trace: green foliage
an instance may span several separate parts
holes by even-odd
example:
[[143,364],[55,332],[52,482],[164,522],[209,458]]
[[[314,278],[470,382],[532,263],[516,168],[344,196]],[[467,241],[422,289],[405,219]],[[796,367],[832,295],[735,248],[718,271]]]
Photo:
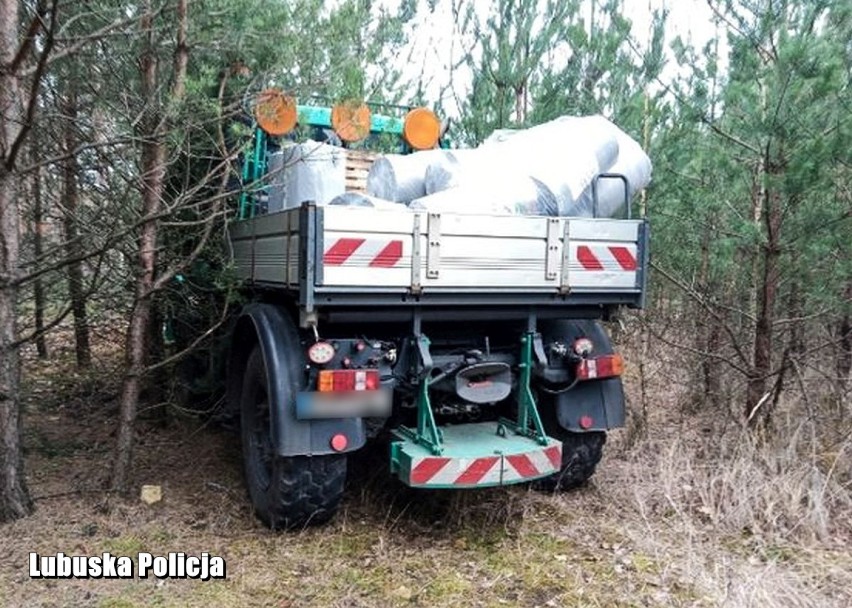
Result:
[[[406,2],[395,12],[382,3],[365,0],[270,2],[266,0],[201,0],[188,2],[188,63],[185,94],[174,100],[170,94],[177,43],[177,3],[171,0],[130,3],[107,0],[60,4],[58,55],[48,67],[34,135],[40,146],[33,159],[47,161],[42,174],[45,209],[61,221],[64,211],[58,206],[62,172],[63,150],[63,127],[73,122],[78,136],[81,204],[76,210],[91,309],[122,315],[132,310],[136,296],[131,286],[137,272],[144,143],[159,123],[167,126],[161,136],[166,146],[166,182],[159,225],[157,274],[178,268],[184,283],[170,283],[155,296],[156,315],[163,321],[191,308],[180,336],[184,345],[219,321],[226,295],[235,284],[228,268],[224,226],[230,207],[221,203],[238,184],[239,165],[234,157],[251,135],[252,97],[262,89],[277,85],[306,103],[317,97],[324,106],[348,98],[392,102],[399,98],[400,73],[395,58],[406,41],[405,24],[415,16],[415,3]],[[63,248],[49,242],[39,264],[59,268],[44,277],[49,288],[62,276]],[[141,59],[152,48],[158,86],[150,101],[143,95]],[[78,99],[79,113],[74,119],[64,116],[62,102],[72,87]],[[63,49],[101,30],[108,31],[67,55]],[[24,253],[28,272],[36,268],[29,238]],[[199,255],[195,250],[212,225],[209,242]],[[152,27],[146,30],[144,15],[153,15]],[[32,203],[26,200],[21,207],[28,214]]]
[[194,58],[199,64],[230,65],[238,62],[248,67],[258,87],[272,85],[279,86],[305,100],[315,95],[337,101],[348,98],[378,100],[392,99],[399,79],[399,71],[376,69],[390,60],[404,43],[403,25],[414,16],[412,7],[404,2],[396,15],[385,7],[370,0],[344,0],[335,4],[317,0],[297,0],[293,2],[270,2],[263,0],[202,0],[197,9],[199,18],[195,20],[200,48],[194,50]]
[[[847,3],[835,1],[730,2],[717,5],[717,14],[728,38],[711,42],[700,51],[677,39],[672,47],[682,74],[671,88],[678,101],[653,143],[656,175],[649,210],[654,221],[655,261],[690,285],[722,322],[738,331],[745,351],[735,357],[728,336],[719,343],[701,343],[703,332],[696,333],[700,351],[725,352],[740,369],[752,370],[758,359],[750,360],[751,341],[764,333],[775,346],[770,368],[749,374],[769,374],[779,391],[790,353],[809,348],[817,352],[832,345],[828,339],[848,305],[843,295],[852,275],[849,251],[852,234],[849,184],[852,134],[849,45],[850,19]],[[728,65],[719,64],[719,44],[728,48]],[[806,333],[816,337],[805,347]],[[697,318],[705,317],[704,308],[698,307]],[[774,288],[774,297],[767,296],[767,287]]]
[[[195,8],[193,48],[188,94],[182,111],[186,119],[172,147],[178,157],[169,170],[169,198],[175,202],[185,198],[171,222],[164,226],[160,261],[163,267],[189,257],[210,220],[222,225],[234,210],[226,207],[225,217],[209,218],[213,202],[239,186],[239,161],[235,156],[247,143],[252,132],[251,99],[261,89],[277,85],[304,103],[314,99],[326,105],[346,99],[385,101],[394,99],[400,73],[379,68],[393,56],[404,42],[403,25],[411,15],[404,6],[399,16],[368,0],[273,2],[258,0],[204,0]],[[160,299],[160,312],[174,330],[178,348],[183,347],[221,320],[223,306],[234,305],[236,281],[229,271],[225,230],[218,227],[210,244],[187,270],[183,282],[164,291]],[[200,358],[218,359],[220,353],[200,353],[184,364],[191,366]],[[221,164],[230,154],[234,162]]]
[[[665,39],[666,12],[654,13],[648,33],[635,31],[618,1],[575,0],[556,4],[542,0],[505,0],[493,3],[486,16],[465,2],[461,30],[473,33],[473,47],[465,59],[471,73],[471,88],[460,109],[463,142],[478,144],[495,129],[538,124],[560,115],[604,114],[646,146],[655,164],[654,180],[647,194],[648,212],[653,224],[654,261],[681,284],[677,289],[653,275],[651,285],[661,300],[678,304],[696,319],[695,352],[720,353],[750,377],[767,375],[773,383],[790,362],[782,352],[810,327],[814,335],[832,335],[833,325],[852,306],[843,296],[852,275],[849,169],[852,164],[852,94],[849,87],[852,70],[852,9],[842,0],[710,2],[719,35],[697,46],[688,38]],[[775,347],[771,369],[755,371],[752,344],[759,332],[768,332]],[[728,325],[732,332],[719,331],[719,324]],[[816,350],[831,344],[824,337]]]
[[471,142],[479,142],[495,129],[536,124],[567,114],[579,115],[603,113],[637,135],[641,132],[645,112],[644,98],[648,84],[658,78],[664,66],[664,14],[655,12],[644,50],[640,51],[630,22],[621,13],[621,3],[577,0],[555,2],[540,0],[505,0],[495,3],[484,23],[473,11],[473,29],[478,45],[466,58],[473,72],[472,89],[461,110],[464,140]]

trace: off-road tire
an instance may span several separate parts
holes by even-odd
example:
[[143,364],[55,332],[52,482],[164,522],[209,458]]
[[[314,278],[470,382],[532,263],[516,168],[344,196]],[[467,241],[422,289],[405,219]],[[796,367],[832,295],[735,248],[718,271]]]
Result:
[[324,523],[334,517],[343,493],[347,467],[346,456],[337,454],[317,456],[277,456],[272,444],[266,372],[260,347],[255,347],[247,362],[241,396],[241,434],[246,484],[256,514],[263,523],[273,529],[291,530]]
[[[534,482],[534,487],[543,491],[553,492],[570,490],[582,486],[592,477],[601,458],[606,440],[606,431],[577,432],[566,430],[558,421],[556,399],[542,391],[537,396],[539,411],[545,431],[549,436],[562,442],[562,466],[559,472]],[[540,328],[545,340],[554,337],[564,340],[566,336],[586,335],[592,338],[598,354],[613,354],[613,350],[609,338],[599,322],[585,320],[555,320],[542,322]]]
[[606,433],[601,431],[579,433],[562,430],[548,429],[549,435],[562,441],[562,466],[559,472],[536,481],[533,485],[538,490],[551,492],[566,491],[582,486],[593,476],[597,465],[602,458],[603,448],[606,441]]

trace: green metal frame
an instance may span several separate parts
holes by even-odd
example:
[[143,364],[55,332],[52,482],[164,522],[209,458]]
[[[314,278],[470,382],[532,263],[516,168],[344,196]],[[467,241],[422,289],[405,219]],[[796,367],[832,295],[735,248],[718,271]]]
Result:
[[430,381],[425,377],[420,384],[418,398],[417,435],[421,438],[421,442],[428,446],[434,454],[439,455],[443,450],[441,443],[443,439],[442,434],[435,421],[429,396],[429,391]]
[[[238,219],[248,219],[257,216],[257,193],[265,190],[267,186],[261,181],[267,172],[266,152],[268,136],[261,128],[255,127],[250,152],[245,154],[242,168],[242,179],[243,187],[240,193],[238,215]],[[319,106],[299,105],[297,109],[299,124],[323,128],[331,128],[331,108]],[[402,137],[404,123],[402,119],[381,115],[371,115],[371,134],[389,134]]]
[[516,422],[506,419],[501,419],[501,424],[514,430],[517,434],[527,436],[535,440],[542,445],[547,445],[548,441],[531,387],[531,382],[533,362],[533,345],[536,339],[536,333],[531,331],[525,334],[521,340],[522,347],[521,351],[520,374],[517,399],[518,403],[518,417]]
[[[244,155],[242,174],[243,188],[240,193],[238,215],[238,219],[248,219],[257,216],[257,193],[265,190],[267,186],[261,182],[267,171],[266,151],[268,136],[262,129],[255,127],[251,152]],[[298,124],[321,128],[332,128],[331,115],[333,110],[328,106],[309,105],[297,105]],[[380,114],[371,114],[370,134],[389,134],[402,138],[404,126],[404,119]],[[402,139],[400,152],[404,154],[413,152],[409,145]],[[450,148],[450,141],[444,137],[439,144],[441,148]],[[377,104],[382,107],[392,107],[402,109],[412,109],[406,106],[392,106],[385,104]]]
[[253,217],[257,214],[257,193],[267,187],[261,184],[261,180],[267,171],[266,153],[267,141],[267,135],[260,127],[255,129],[251,154],[245,154],[242,170],[242,179],[243,187],[240,193],[239,208],[238,215],[239,219],[245,219]]
[[440,455],[443,451],[442,443],[443,439],[440,428],[436,424],[429,395],[430,379],[430,374],[432,367],[428,351],[430,343],[428,337],[420,335],[415,338],[420,355],[421,373],[421,378],[418,389],[417,406],[417,428],[413,430],[403,426],[399,427],[398,432],[412,441],[425,447],[435,455]]
[[[297,111],[299,124],[328,128],[332,128],[331,117],[332,110],[328,107],[305,105],[297,105]],[[370,133],[386,133],[396,135],[402,135],[404,122],[402,119],[382,115],[372,114]]]
[[[517,420],[500,418],[497,434],[505,436],[506,429],[511,429],[515,434],[527,437],[544,446],[548,445],[549,441],[539,414],[536,401],[531,389],[531,384],[533,361],[533,347],[537,334],[531,331],[524,334],[521,340],[521,349],[520,374],[517,391],[518,411]],[[416,338],[422,366],[417,401],[417,428],[413,429],[402,426],[396,430],[400,435],[430,450],[433,455],[440,455],[443,451],[443,435],[435,421],[429,395],[431,363],[428,355],[429,339],[423,335]]]

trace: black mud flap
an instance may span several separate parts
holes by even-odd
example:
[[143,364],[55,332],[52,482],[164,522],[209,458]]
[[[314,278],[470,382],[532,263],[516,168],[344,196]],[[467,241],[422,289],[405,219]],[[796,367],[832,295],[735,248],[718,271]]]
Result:
[[625,403],[622,383],[620,378],[612,378],[604,380],[590,381],[579,384],[573,389],[558,396],[556,402],[556,412],[559,425],[563,428],[570,431],[582,431],[605,430],[623,427],[625,423]]
[[[299,420],[296,409],[297,394],[305,389],[305,349],[300,340],[296,325],[285,308],[265,303],[253,303],[245,307],[235,327],[229,361],[228,386],[229,400],[237,399],[241,388],[241,374],[250,351],[247,345],[259,344],[265,366],[270,401],[271,431],[275,451],[280,456],[308,456],[350,452],[363,447],[366,441],[364,422],[361,418],[342,418],[311,420]],[[334,449],[331,442],[338,434],[346,437],[345,446]]]
[[[587,431],[604,431],[625,426],[626,413],[625,400],[622,382],[619,377],[602,380],[592,380],[580,382],[570,390],[556,396],[554,402],[556,417],[560,426],[566,430],[578,432]],[[548,339],[557,339],[569,344],[582,337],[591,339],[595,348],[594,355],[606,355],[614,352],[608,335],[600,323],[592,320],[562,320],[542,323],[542,334]]]

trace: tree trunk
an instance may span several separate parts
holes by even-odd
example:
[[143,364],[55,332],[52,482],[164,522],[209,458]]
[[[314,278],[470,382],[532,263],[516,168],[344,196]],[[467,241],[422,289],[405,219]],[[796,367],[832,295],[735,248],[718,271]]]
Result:
[[[722,403],[721,394],[721,368],[718,361],[705,356],[702,360],[702,372],[704,388],[704,400],[716,409]],[[705,337],[704,347],[707,353],[717,353],[722,336],[722,331],[721,322],[714,318],[708,318],[704,333]]]
[[[703,391],[701,398],[704,405],[715,407],[719,404],[720,386],[720,363],[712,356],[718,351],[721,334],[721,326],[720,321],[710,315],[703,314],[699,312],[696,318],[701,319],[698,330],[695,335],[697,351],[706,353],[700,360]],[[710,294],[719,293],[713,287],[710,275],[710,243],[715,234],[712,217],[708,216],[705,220],[701,243],[701,260],[698,279],[700,287],[709,301]]]
[[[765,207],[763,215],[766,228],[766,242],[762,250],[762,271],[761,280],[756,283],[758,309],[754,333],[754,344],[752,368],[747,388],[745,411],[749,426],[753,428],[764,427],[769,421],[771,414],[766,387],[772,364],[773,330],[774,313],[780,272],[779,265],[781,251],[779,234],[782,218],[780,196],[776,184],[768,183],[764,189],[763,202]],[[773,178],[781,172],[778,166],[771,166],[767,158],[764,165],[768,173],[767,178]]]
[[[17,287],[15,281],[18,274],[18,213],[15,175],[7,170],[4,165],[0,169],[0,523],[27,516],[33,510],[24,475],[21,436],[19,381],[20,366],[17,348],[14,344],[17,336]],[[1,94],[0,110],[10,107],[8,96]],[[0,90],[6,84],[0,78]],[[0,21],[4,16],[0,10]],[[5,125],[7,135],[10,129]]]
[[789,328],[789,350],[791,356],[797,357],[806,350],[807,346],[806,342],[805,323],[803,319],[804,313],[804,304],[798,278],[793,278],[791,282],[790,289],[788,296],[788,311],[787,315],[791,320]]
[[[126,345],[126,373],[120,401],[120,416],[111,484],[114,490],[127,491],[132,460],[134,431],[142,385],[142,379],[146,366],[156,267],[159,220],[156,216],[160,212],[164,186],[167,151],[165,140],[168,123],[167,110],[158,103],[157,50],[154,40],[153,11],[149,0],[140,21],[141,29],[146,41],[140,61],[142,92],[147,112],[144,120],[140,162],[141,178],[140,183],[143,217],[148,218],[141,227],[137,259],[139,268],[136,280],[135,301],[130,320]],[[187,0],[178,0],[177,13],[177,44],[174,56],[171,96],[175,102],[183,97],[188,59],[187,32]]]
[[17,337],[17,280],[19,273],[19,236],[18,177],[14,172],[13,144],[20,135],[24,114],[21,104],[19,76],[11,66],[17,50],[18,0],[0,0],[0,65],[5,67],[0,70],[0,521],[8,521],[29,515],[33,507],[25,481],[22,454],[19,385],[20,364],[15,342]]
[[526,87],[523,83],[515,89],[515,110],[516,122],[519,127],[523,126],[526,120],[526,108],[525,103],[526,91]]
[[73,82],[68,85],[67,97],[64,104],[65,123],[63,136],[65,153],[68,157],[63,164],[63,191],[62,198],[64,210],[64,227],[66,243],[66,255],[69,260],[74,260],[67,266],[67,278],[69,298],[72,310],[75,340],[76,361],[79,368],[87,368],[91,363],[91,356],[89,330],[83,281],[83,264],[80,259],[82,250],[78,229],[79,184],[79,162],[74,152],[77,146],[77,132],[78,104],[76,90],[76,86]]
[[[32,176],[33,232],[34,254],[36,260],[40,260],[44,250],[45,225],[44,220],[44,202],[42,192],[42,173],[40,169],[35,169]],[[38,357],[42,359],[48,358],[49,354],[44,333],[45,304],[44,279],[40,276],[33,280],[34,304],[35,308],[34,315],[36,338],[35,339]],[[31,160],[35,165],[39,150],[37,138],[33,137],[31,147]]]
[[[120,402],[120,415],[116,448],[116,454],[113,465],[111,486],[115,490],[123,492],[127,490],[132,459],[135,423],[141,387],[147,341],[147,328],[150,316],[151,300],[149,296],[138,298],[131,314],[130,325],[126,339],[126,364],[127,370],[123,384]],[[137,294],[145,289],[143,276],[137,279]],[[156,239],[156,226],[152,233]],[[140,250],[140,263],[143,254]]]
[[847,308],[844,313],[838,326],[838,351],[836,359],[836,371],[841,392],[845,392],[849,379],[850,371],[852,371],[852,316],[849,311],[848,307],[852,301],[852,280],[847,282],[843,296],[844,303]]
[[[126,342],[126,373],[121,395],[118,434],[112,477],[112,488],[119,491],[126,491],[132,460],[133,437],[142,385],[142,377],[146,368],[150,318],[157,256],[158,219],[150,219],[142,225],[137,261],[140,270],[136,280],[135,303],[131,315]],[[142,210],[144,216],[153,218],[160,211],[165,169],[165,145],[155,136],[143,143],[141,162],[142,180]],[[154,78],[152,92],[156,87],[155,67],[145,77]]]

